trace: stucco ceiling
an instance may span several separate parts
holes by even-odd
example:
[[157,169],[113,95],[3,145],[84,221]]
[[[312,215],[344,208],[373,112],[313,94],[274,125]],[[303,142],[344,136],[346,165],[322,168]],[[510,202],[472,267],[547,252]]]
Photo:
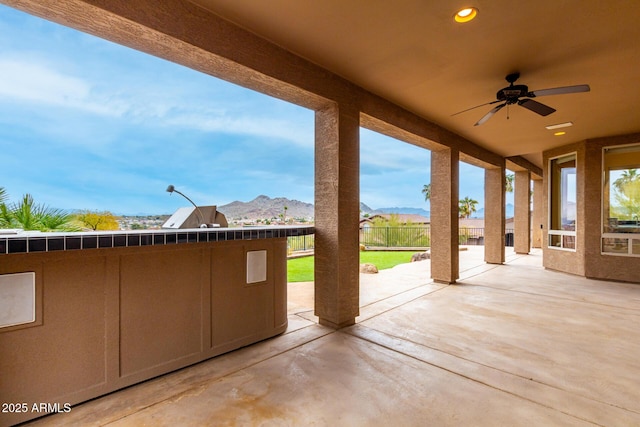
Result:
[[[232,0],[191,0],[204,8],[425,118],[503,156],[523,156],[541,167],[541,151],[585,139],[639,132],[640,76],[640,2],[624,0],[544,0],[528,1],[484,0],[458,1],[402,0],[333,0],[311,1],[289,0],[250,1]],[[485,124],[473,127],[475,123],[494,106],[488,105],[454,116],[456,112],[494,100],[498,90],[506,86],[505,75],[517,71],[522,74],[517,83],[528,85],[533,90],[589,83],[591,92],[537,98],[537,100],[558,110],[545,118],[517,105],[502,109]],[[478,17],[470,23],[458,24],[453,21],[454,12],[461,6],[476,6],[479,10]],[[574,123],[560,138],[544,126],[570,121]]]

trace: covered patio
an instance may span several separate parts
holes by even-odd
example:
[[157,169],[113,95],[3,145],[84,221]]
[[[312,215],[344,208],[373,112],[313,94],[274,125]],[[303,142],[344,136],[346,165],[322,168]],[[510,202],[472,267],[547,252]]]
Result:
[[636,326],[640,315],[640,293],[637,285],[598,281],[546,270],[541,265],[541,251],[525,256],[508,253],[505,265],[487,265],[482,260],[482,247],[472,247],[460,253],[461,275],[458,285],[437,284],[428,279],[429,261],[402,265],[375,276],[361,276],[361,312],[356,325],[338,330],[319,325],[312,312],[312,288],[290,284],[289,329],[282,335],[74,407],[70,413],[52,415],[35,421],[31,425],[108,425],[112,426],[169,425],[499,425],[636,425],[640,423],[640,360],[640,332]]
[[[516,6],[507,0],[477,1],[478,19],[463,27],[454,21],[455,7],[447,2],[387,2],[371,8],[371,2],[231,2],[224,0],[0,0],[27,12],[313,110],[315,114],[315,226],[315,278],[313,287],[289,287],[288,325],[283,294],[265,286],[287,281],[282,258],[269,257],[255,236],[234,233],[214,242],[185,235],[184,251],[203,251],[204,255],[181,254],[188,267],[172,268],[176,286],[167,285],[154,318],[139,316],[155,329],[119,328],[121,318],[138,314],[120,300],[130,292],[141,308],[166,275],[156,274],[148,281],[144,272],[167,266],[168,248],[117,248],[115,236],[105,248],[72,251],[62,254],[66,263],[42,267],[25,242],[4,247],[2,274],[30,273],[38,283],[32,292],[36,307],[74,314],[83,308],[98,327],[78,315],[67,324],[84,327],[91,340],[82,353],[70,344],[58,344],[56,317],[45,312],[35,324],[0,330],[1,362],[13,379],[3,392],[5,401],[71,402],[73,410],[33,421],[42,425],[640,425],[640,329],[640,236],[608,206],[611,184],[602,179],[608,171],[640,169],[640,129],[638,119],[638,3],[546,0]],[[418,263],[372,279],[359,276],[360,128],[378,132],[432,152],[424,174],[430,179],[431,263]],[[459,252],[459,162],[484,168],[485,247]],[[591,90],[551,98],[558,112],[549,118],[530,109],[536,94],[523,87],[517,97],[493,107],[495,90],[510,92],[503,78],[522,72],[522,82],[559,96],[566,88],[591,86]],[[189,334],[197,356],[215,356],[216,332],[223,337],[245,319],[255,320],[254,329],[241,332],[261,342],[156,378],[195,362],[180,341]],[[265,287],[250,305],[238,296],[231,305],[219,289],[249,287],[247,251],[259,252]],[[505,169],[515,172],[514,252],[505,249]],[[82,298],[108,308],[104,314],[78,302],[69,310],[59,300],[78,295],[64,286],[88,292]],[[85,388],[65,390],[61,381],[35,373],[42,372],[92,379]],[[176,315],[172,291],[189,289],[205,302],[183,295],[182,317]],[[48,365],[28,359],[35,347],[46,356],[65,350]],[[287,330],[273,339],[251,334],[268,326]],[[274,237],[274,253],[285,254],[285,232]],[[99,388],[106,378],[122,390],[104,396]],[[146,341],[155,344],[159,360],[147,361]],[[201,313],[202,336],[194,332],[192,314]],[[571,126],[563,139],[548,130],[558,125]],[[272,299],[283,317],[261,312]],[[28,372],[34,389],[20,395]],[[227,243],[235,248],[233,261],[225,261]],[[28,334],[47,333],[47,346]],[[485,125],[475,121],[490,118],[499,108],[507,107]],[[92,256],[102,271],[83,262]],[[219,313],[229,314],[224,322],[214,322]],[[143,260],[145,268],[121,259]],[[223,265],[229,272],[219,275],[214,266]],[[160,261],[146,258],[148,253],[159,254]]]

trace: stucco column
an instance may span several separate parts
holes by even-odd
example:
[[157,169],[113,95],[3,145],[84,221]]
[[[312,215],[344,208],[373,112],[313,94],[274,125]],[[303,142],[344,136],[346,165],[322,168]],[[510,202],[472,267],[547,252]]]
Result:
[[333,105],[317,111],[315,117],[315,312],[321,324],[336,328],[352,325],[359,313],[359,115],[358,110]]
[[441,283],[455,283],[459,276],[459,195],[459,152],[448,148],[431,152],[431,196],[430,200],[431,260],[431,276],[434,281]]
[[490,168],[485,169],[485,184],[484,247],[484,258],[485,262],[495,264],[501,264],[505,262],[505,167],[503,163],[502,167]]
[[517,254],[528,254],[531,248],[530,229],[531,225],[530,204],[530,185],[531,173],[528,171],[516,171],[514,181],[514,201],[515,205],[514,214],[514,249]]
[[543,196],[543,183],[542,179],[533,179],[533,202],[532,225],[532,248],[542,248],[542,226],[544,223]]

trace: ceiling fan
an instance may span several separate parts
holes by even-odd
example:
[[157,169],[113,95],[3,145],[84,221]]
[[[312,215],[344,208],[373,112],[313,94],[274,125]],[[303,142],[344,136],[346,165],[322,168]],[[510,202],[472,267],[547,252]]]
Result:
[[486,105],[502,103],[495,107],[473,125],[478,126],[489,120],[493,115],[504,107],[509,105],[516,104],[528,109],[542,116],[546,116],[556,111],[555,109],[531,99],[536,97],[584,92],[590,91],[590,87],[586,84],[545,89],[533,91],[529,91],[528,86],[524,85],[513,85],[520,76],[519,71],[506,76],[506,80],[510,85],[499,90],[496,95],[497,100],[485,103],[459,112],[452,115],[453,116]]

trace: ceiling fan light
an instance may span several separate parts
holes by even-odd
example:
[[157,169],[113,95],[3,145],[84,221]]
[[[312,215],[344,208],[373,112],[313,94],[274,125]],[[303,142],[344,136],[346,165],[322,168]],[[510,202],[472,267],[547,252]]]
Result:
[[477,8],[473,7],[468,7],[470,8],[465,8],[458,11],[454,16],[454,20],[459,23],[464,23],[468,22],[472,20],[477,16],[478,10]]

